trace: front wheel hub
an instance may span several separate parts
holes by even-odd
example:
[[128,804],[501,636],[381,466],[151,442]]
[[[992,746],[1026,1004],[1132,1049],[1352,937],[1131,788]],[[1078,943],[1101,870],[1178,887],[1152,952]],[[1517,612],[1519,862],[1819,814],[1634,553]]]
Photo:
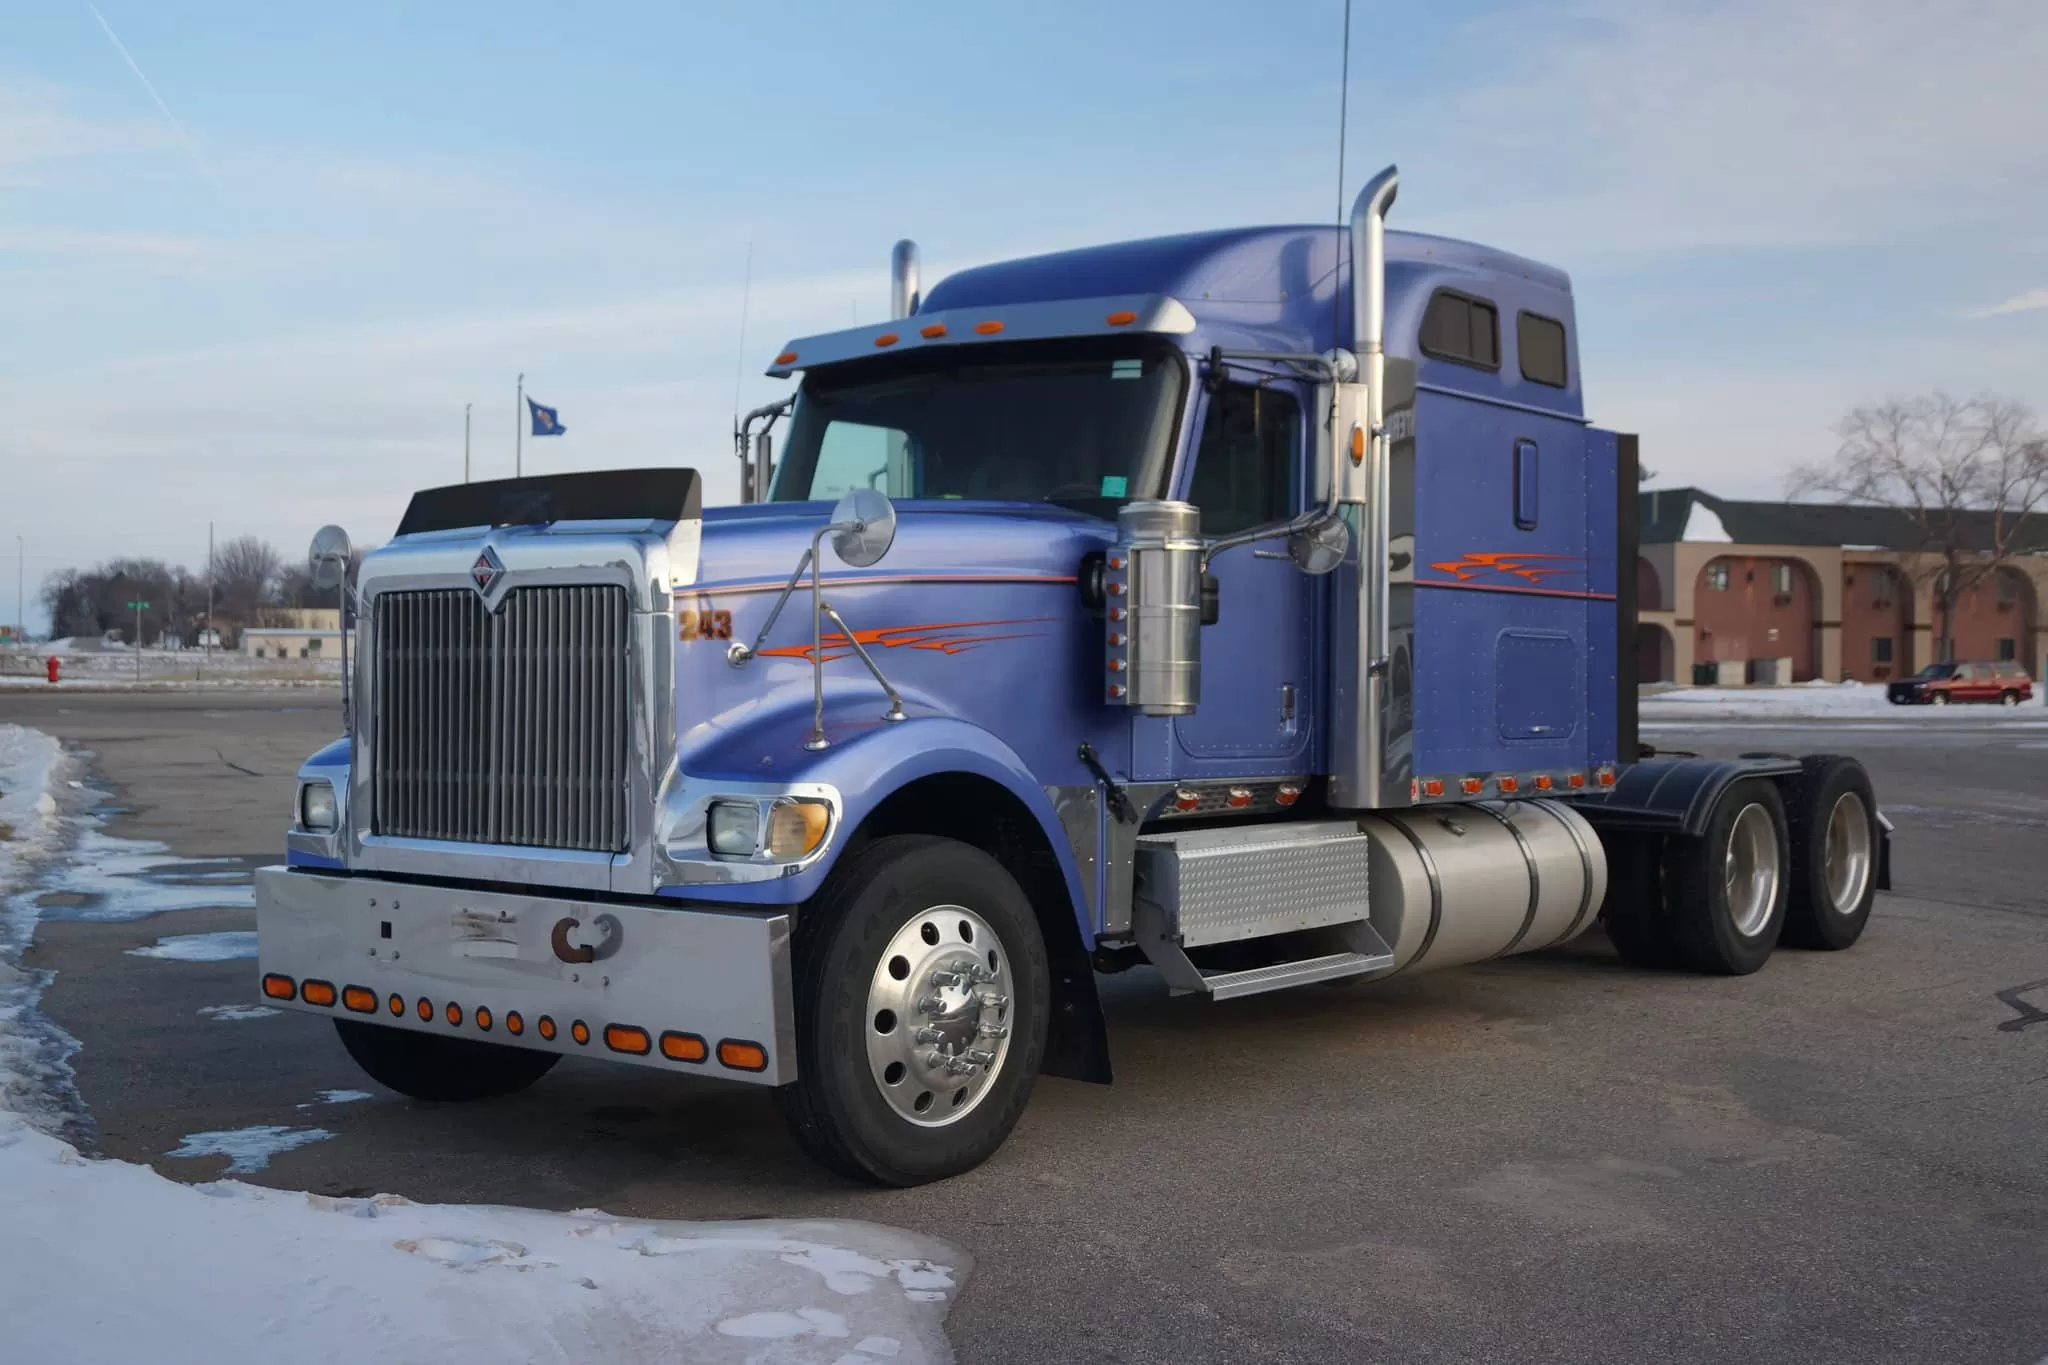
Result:
[[867,1055],[875,1084],[897,1115],[918,1126],[941,1127],[965,1117],[986,1095],[1009,1053],[1012,988],[1008,952],[986,920],[965,907],[941,904],[912,916],[885,946],[871,981],[865,1025]]

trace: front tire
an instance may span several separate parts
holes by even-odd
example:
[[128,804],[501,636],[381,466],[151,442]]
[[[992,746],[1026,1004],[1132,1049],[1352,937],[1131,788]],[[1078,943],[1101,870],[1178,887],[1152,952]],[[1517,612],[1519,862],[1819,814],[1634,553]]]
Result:
[[1787,903],[1787,824],[1783,801],[1774,783],[1764,778],[1747,778],[1731,783],[1721,794],[1702,838],[1670,838],[1664,860],[1665,905],[1678,955],[1684,965],[1696,971],[1724,975],[1746,975],[1761,969],[1781,936]]
[[560,1057],[556,1054],[337,1018],[334,1024],[346,1050],[362,1070],[381,1085],[415,1099],[442,1102],[465,1102],[495,1098],[523,1091],[552,1069]]
[[2001,705],[2009,708],[2019,706],[2021,699],[2019,693],[2013,690],[2009,690],[2002,692],[1999,700]]
[[1951,699],[1948,693],[1944,691],[1937,691],[1930,697],[1931,704],[1938,707],[1945,707],[1951,704]]
[[848,854],[799,917],[793,960],[799,1079],[775,1094],[799,1144],[818,1162],[853,1179],[908,1187],[959,1174],[979,1165],[1002,1144],[1024,1111],[1042,1060],[1048,1024],[1049,967],[1036,916],[1018,884],[993,857],[964,843],[921,834],[885,837]]

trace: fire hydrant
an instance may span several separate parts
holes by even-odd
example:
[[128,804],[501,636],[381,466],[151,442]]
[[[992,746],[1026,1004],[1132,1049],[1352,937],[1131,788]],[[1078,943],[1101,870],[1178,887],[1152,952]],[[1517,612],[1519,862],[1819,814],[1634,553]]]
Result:
[[58,657],[53,655],[48,658],[46,664],[47,681],[51,684],[59,683],[60,673],[60,661]]

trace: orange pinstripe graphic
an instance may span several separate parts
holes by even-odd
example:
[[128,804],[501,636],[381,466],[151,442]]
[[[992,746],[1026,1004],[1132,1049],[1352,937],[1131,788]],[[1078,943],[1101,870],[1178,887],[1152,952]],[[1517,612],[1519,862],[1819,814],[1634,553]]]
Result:
[[[1048,631],[1004,631],[985,633],[996,627],[1050,623],[1054,618],[1039,618],[887,627],[854,632],[854,637],[863,647],[891,649],[904,648],[935,651],[951,656],[985,643],[1010,639],[1040,637]],[[822,636],[823,657],[827,662],[850,656],[853,651],[846,635],[836,632]],[[811,659],[812,645],[802,644],[760,650],[760,656]]]

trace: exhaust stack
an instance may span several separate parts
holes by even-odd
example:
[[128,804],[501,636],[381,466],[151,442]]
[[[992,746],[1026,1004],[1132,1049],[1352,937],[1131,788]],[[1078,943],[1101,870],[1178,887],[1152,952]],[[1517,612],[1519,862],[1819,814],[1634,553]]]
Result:
[[907,318],[916,312],[921,301],[919,270],[919,253],[916,243],[908,238],[897,241],[892,251],[891,270],[891,318]]
[[1385,304],[1386,298],[1384,220],[1398,193],[1398,168],[1389,166],[1368,180],[1355,201],[1349,224],[1352,265],[1353,340],[1361,371],[1363,405],[1351,446],[1353,470],[1346,471],[1344,501],[1358,505],[1358,578],[1343,598],[1350,599],[1355,611],[1338,636],[1344,642],[1337,660],[1336,699],[1331,760],[1332,803],[1349,808],[1374,808],[1384,805],[1386,695],[1389,667],[1389,547],[1390,447],[1385,424]]

